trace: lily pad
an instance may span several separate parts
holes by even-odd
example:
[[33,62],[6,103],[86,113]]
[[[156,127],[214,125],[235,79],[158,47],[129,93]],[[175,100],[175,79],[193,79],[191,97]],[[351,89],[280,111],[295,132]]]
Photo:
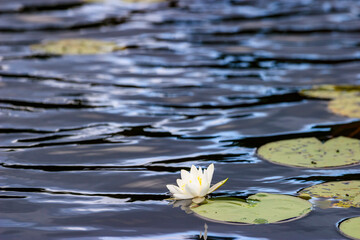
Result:
[[333,207],[344,207],[342,208],[355,207],[360,208],[360,181],[352,180],[354,181],[345,181],[329,182],[316,185],[309,187],[304,189],[299,192],[300,197],[309,197],[324,198],[333,199],[337,201],[330,206]]
[[352,97],[343,97],[337,98],[329,102],[328,109],[333,112],[337,114],[353,118],[360,118],[360,96],[356,96]]
[[269,143],[262,146],[258,149],[257,154],[262,158],[271,162],[283,165],[310,168],[329,168],[356,164],[360,163],[360,140],[341,136],[336,138],[331,139],[324,143],[313,137],[309,138],[300,138],[287,140],[283,140]]
[[199,205],[194,204],[191,206],[191,210],[202,217],[212,220],[226,222],[231,222],[247,224],[258,224],[275,223],[290,220],[294,220],[304,216],[310,212],[312,208],[311,203],[301,198],[291,196],[278,194],[260,193],[248,197],[246,201],[235,198],[226,198],[222,197],[210,199]]
[[77,55],[96,54],[107,53],[112,52],[118,50],[124,49],[124,47],[119,47],[116,43],[90,39],[63,39],[65,40],[54,41],[44,42],[46,43],[32,45],[30,46],[32,50],[51,54],[68,55]]
[[329,85],[325,84],[327,85],[322,85],[314,86],[310,89],[307,89],[300,91],[300,95],[301,94],[308,97],[326,99],[333,99],[345,96],[360,96],[360,86],[354,85]]
[[339,228],[340,232],[345,236],[352,239],[360,239],[360,217],[353,217],[355,218],[350,218],[340,223]]

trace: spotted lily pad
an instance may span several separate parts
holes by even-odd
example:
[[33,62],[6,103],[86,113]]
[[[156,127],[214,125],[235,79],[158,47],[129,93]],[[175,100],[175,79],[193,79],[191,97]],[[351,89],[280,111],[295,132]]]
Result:
[[345,220],[340,223],[339,228],[340,232],[345,236],[349,238],[354,239],[360,240],[360,217],[353,217],[355,218],[350,218]]
[[331,101],[330,102],[328,106],[329,110],[337,114],[353,118],[360,118],[360,96],[355,96],[353,97],[343,97],[337,98]]
[[316,185],[304,189],[299,192],[301,197],[308,197],[323,198],[332,199],[336,201],[329,207],[340,207],[344,208],[351,207],[355,207],[360,208],[360,181],[352,180],[354,181],[345,181],[329,182]]
[[300,91],[300,95],[301,94],[308,97],[316,98],[329,99],[333,99],[345,96],[360,96],[360,86],[352,85],[320,85],[310,88],[312,89],[307,89]]
[[300,198],[291,196],[278,194],[259,193],[249,197],[246,201],[242,199],[221,197],[207,200],[200,205],[194,204],[191,206],[191,210],[198,215],[207,219],[224,222],[231,222],[247,224],[256,224],[275,223],[290,220],[294,220],[304,216],[310,212],[313,206],[307,201]]
[[350,165],[360,163],[360,140],[341,136],[336,138],[331,139],[324,143],[313,137],[309,138],[301,138],[271,142],[260,147],[257,152],[258,156],[271,162],[283,165],[310,168],[326,168]]
[[90,39],[66,39],[62,40],[56,41],[51,41],[40,44],[31,45],[31,50],[38,51],[51,54],[70,55],[75,55],[96,54],[107,53],[112,52],[118,50],[125,49],[116,45],[116,43]]

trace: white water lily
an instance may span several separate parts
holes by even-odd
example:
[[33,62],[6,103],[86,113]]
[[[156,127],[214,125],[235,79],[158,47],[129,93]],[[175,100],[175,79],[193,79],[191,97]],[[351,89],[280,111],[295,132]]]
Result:
[[200,166],[198,170],[193,164],[189,173],[187,170],[181,170],[181,179],[177,179],[177,186],[173,185],[165,185],[173,195],[175,200],[186,199],[196,199],[202,201],[206,195],[214,191],[224,184],[228,179],[226,179],[216,184],[211,187],[210,186],[214,171],[214,164],[210,164],[207,169],[202,170]]

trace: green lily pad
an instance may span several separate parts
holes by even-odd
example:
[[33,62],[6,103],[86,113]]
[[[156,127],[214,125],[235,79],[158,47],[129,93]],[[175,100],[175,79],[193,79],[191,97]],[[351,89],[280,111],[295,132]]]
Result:
[[345,96],[360,96],[360,86],[352,85],[317,85],[319,86],[314,86],[310,89],[301,90],[300,93],[301,94],[308,97],[316,98],[329,99],[333,99]]
[[355,96],[351,97],[343,97],[337,98],[329,102],[328,109],[334,113],[345,116],[353,118],[360,118],[360,97],[358,96]]
[[350,218],[340,223],[339,228],[340,232],[345,236],[352,239],[356,239],[359,240],[360,238],[360,217],[353,217],[355,218]]
[[309,187],[304,189],[299,192],[300,197],[306,197],[325,198],[337,200],[329,207],[343,207],[341,208],[355,207],[360,208],[360,181],[352,180],[354,181],[345,181],[329,182],[316,185]]
[[360,163],[360,140],[341,136],[336,138],[331,139],[324,143],[313,137],[309,138],[301,138],[271,142],[260,147],[257,152],[258,156],[273,163],[289,166],[312,168],[329,168],[356,164]]
[[31,45],[30,48],[35,51],[38,51],[51,54],[68,55],[75,55],[98,54],[107,53],[111,52],[124,49],[124,47],[119,47],[116,43],[90,39],[65,39],[63,40],[55,41],[51,41],[39,44]]
[[352,200],[352,201],[354,204],[355,205],[359,207],[360,207],[360,192],[359,194],[355,196]]
[[306,200],[296,197],[278,194],[259,193],[249,197],[246,201],[235,198],[227,198],[221,197],[208,200],[199,205],[193,204],[190,209],[195,213],[207,219],[224,222],[231,222],[249,224],[256,224],[275,223],[290,220],[294,220],[304,216],[310,212],[312,208],[312,204]]

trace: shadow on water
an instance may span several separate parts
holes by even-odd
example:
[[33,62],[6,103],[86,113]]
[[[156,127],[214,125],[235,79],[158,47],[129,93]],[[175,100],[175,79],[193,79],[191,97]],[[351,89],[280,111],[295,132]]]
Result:
[[[57,191],[53,191],[41,188],[0,188],[0,191],[5,192],[13,192],[34,193],[42,193],[56,195],[65,195],[86,196],[92,196],[107,197],[121,199],[126,199],[127,202],[142,201],[147,201],[154,200],[152,201],[168,199],[168,195],[144,194],[105,194],[93,193],[95,194],[87,193],[73,192]],[[16,198],[24,198],[26,197],[20,196],[14,196]],[[4,196],[6,197],[4,198],[9,198],[13,196]]]

